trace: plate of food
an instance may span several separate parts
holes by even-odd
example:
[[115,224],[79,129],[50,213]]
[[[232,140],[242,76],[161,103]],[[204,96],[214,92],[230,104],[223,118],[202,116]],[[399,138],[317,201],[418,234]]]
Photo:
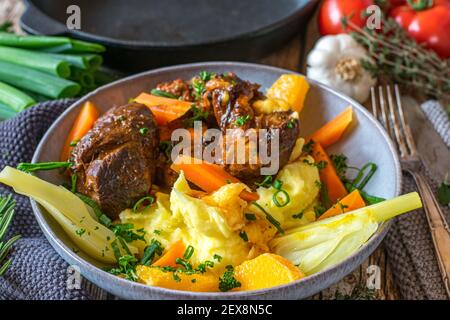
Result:
[[210,62],[169,67],[141,73],[102,87],[76,102],[56,120],[40,142],[32,162],[20,164],[17,168],[6,167],[0,173],[0,182],[13,187],[16,192],[30,197],[34,213],[46,237],[58,253],[69,263],[78,267],[84,277],[113,294],[125,299],[298,299],[308,297],[334,284],[362,263],[377,247],[387,232],[390,218],[421,207],[417,193],[401,195],[401,174],[397,154],[386,133],[369,112],[353,100],[299,74],[277,68],[253,64],[229,62]]

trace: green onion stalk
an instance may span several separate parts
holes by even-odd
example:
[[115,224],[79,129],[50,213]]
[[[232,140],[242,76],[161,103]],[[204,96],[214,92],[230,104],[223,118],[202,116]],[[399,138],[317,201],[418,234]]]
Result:
[[55,59],[64,61],[71,66],[79,68],[85,70],[95,70],[100,67],[103,62],[102,56],[97,54],[47,54],[51,57]]
[[0,61],[6,62],[37,70],[63,78],[68,78],[70,75],[70,68],[69,63],[60,57],[54,56],[44,53],[21,49],[0,46]]
[[13,109],[10,107],[1,103],[0,104],[0,121],[9,119],[15,116],[18,112]]
[[69,53],[97,53],[104,52],[105,49],[103,45],[72,39],[66,37],[44,36],[23,36],[5,32],[0,32],[0,45],[5,46],[38,50],[56,53],[60,53],[64,52]]
[[274,253],[281,255],[296,265],[307,275],[314,274],[330,267],[344,260],[359,249],[377,231],[379,224],[396,216],[423,207],[418,193],[414,192],[343,214],[314,222],[300,227],[289,230],[283,235],[273,239],[270,243],[270,247]]
[[75,82],[53,76],[49,74],[18,65],[0,61],[0,81],[7,83],[18,88],[27,90],[53,99],[74,97],[79,93],[81,89],[80,85]]
[[[35,104],[35,100],[33,98],[17,89],[5,83],[0,82],[0,103],[16,112],[22,111],[32,105]],[[0,109],[6,110],[4,106]]]

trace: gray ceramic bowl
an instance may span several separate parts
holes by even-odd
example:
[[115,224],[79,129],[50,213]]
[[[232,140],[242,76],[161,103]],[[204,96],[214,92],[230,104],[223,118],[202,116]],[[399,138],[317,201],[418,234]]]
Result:
[[[357,252],[341,263],[321,272],[289,284],[262,290],[242,292],[220,293],[196,293],[171,290],[134,283],[114,276],[102,270],[102,265],[80,252],[52,217],[39,205],[32,200],[32,207],[41,228],[54,249],[70,264],[79,266],[83,276],[100,287],[117,296],[128,299],[297,299],[309,297],[337,282],[361,264],[376,248],[382,240],[389,227],[389,223],[383,224],[372,238]],[[301,114],[301,132],[304,137],[338,114],[348,105],[352,105],[356,113],[355,125],[340,142],[330,148],[330,153],[345,153],[351,160],[352,165],[360,166],[369,161],[377,163],[379,167],[378,171],[367,187],[369,193],[389,199],[400,194],[401,184],[400,165],[394,148],[386,133],[371,115],[363,107],[353,100],[318,83],[310,80],[311,88],[306,100],[306,105]],[[105,86],[86,96],[73,105],[57,119],[41,141],[33,158],[33,162],[53,161],[57,160],[63,143],[81,106],[85,101],[90,100],[104,112],[113,106],[127,103],[130,97],[134,97],[142,91],[147,91],[159,82],[179,78],[188,79],[203,70],[218,72],[232,71],[238,74],[241,78],[262,84],[262,90],[266,89],[282,74],[290,71],[266,66],[231,62],[213,62],[175,66],[142,73]],[[55,172],[41,172],[38,176],[53,183],[61,183],[61,177]]]

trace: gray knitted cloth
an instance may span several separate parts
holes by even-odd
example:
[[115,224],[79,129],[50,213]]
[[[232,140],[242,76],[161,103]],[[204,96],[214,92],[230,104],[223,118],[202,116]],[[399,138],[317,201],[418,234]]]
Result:
[[[22,196],[14,195],[17,202],[16,215],[8,235],[20,234],[24,237],[14,245],[11,254],[13,262],[4,277],[0,279],[0,299],[105,299],[109,296],[104,292],[87,281],[83,280],[81,284],[81,289],[69,289],[67,285],[68,277],[68,264],[62,260],[46,240],[41,232],[33,215],[28,199]],[[434,253],[430,235],[424,213],[421,209],[414,212],[397,218],[384,243],[387,249],[398,287],[405,299],[431,299],[446,298]],[[22,113],[15,118],[0,123],[0,170],[6,165],[16,166],[20,162],[29,162],[38,143],[49,126],[73,101],[62,100],[60,101],[42,103]],[[414,190],[414,185],[409,177],[405,177],[404,193]],[[0,185],[0,194],[4,195],[11,191]],[[450,222],[450,213],[447,207],[445,212]]]
[[[14,194],[14,198],[17,202],[16,214],[9,231],[9,235],[21,234],[22,238],[13,247],[11,255],[14,261],[4,276],[0,278],[0,299],[103,299],[107,294],[83,279],[80,289],[69,289],[67,285],[68,277],[68,265],[53,249],[43,235],[32,212],[28,198]],[[66,100],[51,102],[45,102],[29,109],[12,119],[0,123],[0,170],[6,165],[15,166],[21,162],[30,162],[35,149],[43,135],[52,123],[73,101]],[[0,184],[0,194],[4,195],[12,192]]]

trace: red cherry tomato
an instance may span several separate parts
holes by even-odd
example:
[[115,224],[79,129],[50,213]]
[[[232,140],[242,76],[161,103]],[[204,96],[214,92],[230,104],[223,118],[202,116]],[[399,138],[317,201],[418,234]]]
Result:
[[[450,58],[450,0],[434,0],[432,6],[416,10],[409,4],[393,8],[389,14],[407,31],[409,35],[417,41],[432,49],[443,58]],[[420,2],[420,0],[416,0],[416,4]]]
[[363,27],[366,19],[362,18],[362,14],[367,7],[373,4],[373,0],[325,0],[322,4],[319,13],[318,18],[319,30],[322,35],[333,35],[347,32],[342,26],[341,19],[344,17],[351,17],[350,20],[359,27]]

